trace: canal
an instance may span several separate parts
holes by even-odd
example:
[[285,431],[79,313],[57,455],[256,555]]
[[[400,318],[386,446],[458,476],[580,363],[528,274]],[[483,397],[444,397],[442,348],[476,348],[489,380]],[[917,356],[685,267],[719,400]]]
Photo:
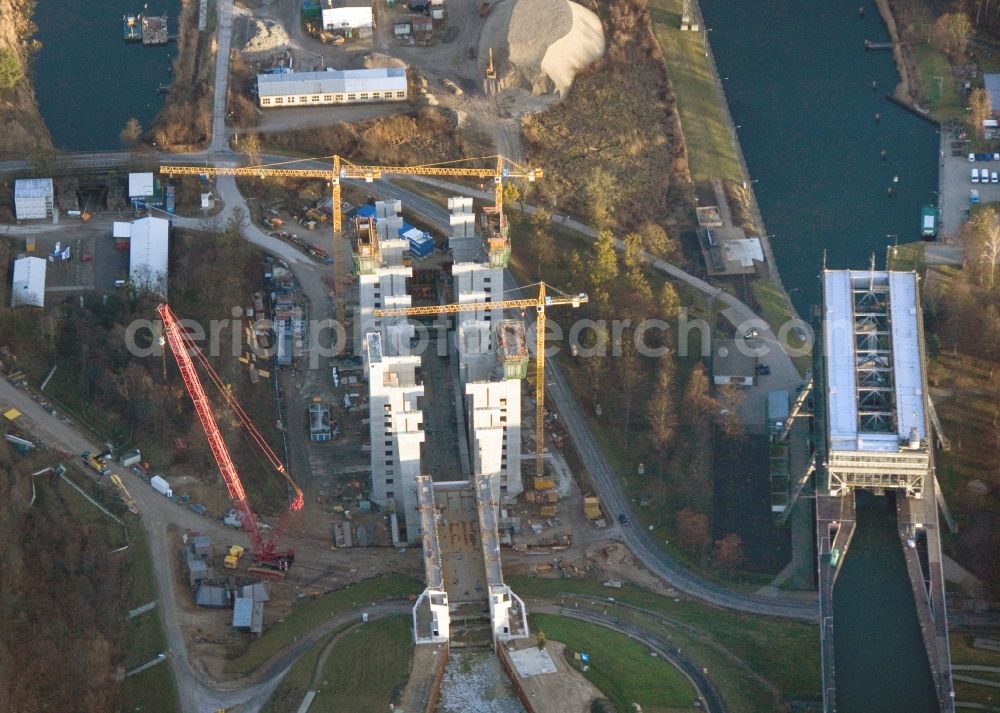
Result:
[[[34,17],[42,47],[32,61],[33,80],[41,113],[57,148],[74,151],[112,150],[122,148],[119,134],[129,119],[135,116],[146,130],[164,103],[164,96],[157,93],[158,85],[170,83],[170,64],[177,51],[173,42],[163,46],[147,46],[125,43],[123,39],[122,13],[142,13],[144,4],[139,0],[92,0],[84,5],[67,5],[57,0],[38,0]],[[169,14],[170,33],[175,34],[180,0],[151,0],[148,14]]]
[[[754,0],[738,3],[721,0],[700,0],[729,105],[783,282],[800,314],[807,319],[812,305],[819,304],[819,273],[825,261],[830,268],[866,268],[873,254],[882,268],[888,244],[919,240],[921,206],[937,202],[939,142],[936,127],[885,99],[899,78],[890,52],[864,51],[864,40],[889,41],[887,31],[872,0],[855,1],[805,5],[787,0]],[[931,677],[890,500],[859,494],[858,528],[833,595],[838,713],[924,712],[937,710]]]
[[938,711],[935,692],[918,622],[913,595],[897,531],[894,495],[877,497],[866,491],[857,491],[857,528],[834,590],[834,640],[838,713],[930,713]]
[[890,51],[864,51],[864,40],[888,41],[888,34],[872,0],[863,0],[864,16],[859,18],[859,0],[804,5],[790,0],[752,0],[748,2],[702,0],[701,4],[726,95],[762,213],[783,282],[800,314],[807,319],[809,306],[819,303],[818,275],[825,254],[831,268],[864,268],[874,253],[880,267],[884,265],[886,245],[919,240],[921,206],[935,202],[938,185],[938,136],[933,125],[885,99],[899,80]]

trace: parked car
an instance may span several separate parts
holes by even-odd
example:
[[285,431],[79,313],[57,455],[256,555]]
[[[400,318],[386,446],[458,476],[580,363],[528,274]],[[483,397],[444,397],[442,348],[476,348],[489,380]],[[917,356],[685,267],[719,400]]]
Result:
[[1000,183],[1000,173],[999,175],[997,171],[992,171],[991,174],[990,178],[990,182],[994,184]]
[[974,167],[971,171],[971,182],[975,184],[979,182],[980,178],[979,173],[979,169]]

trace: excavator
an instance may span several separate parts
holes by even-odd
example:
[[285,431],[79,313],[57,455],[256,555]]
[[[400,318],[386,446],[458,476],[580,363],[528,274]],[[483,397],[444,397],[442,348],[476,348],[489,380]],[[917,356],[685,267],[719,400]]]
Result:
[[117,474],[112,473],[110,476],[110,481],[117,487],[128,510],[134,514],[139,515],[139,510],[135,500],[128,491],[121,479]]

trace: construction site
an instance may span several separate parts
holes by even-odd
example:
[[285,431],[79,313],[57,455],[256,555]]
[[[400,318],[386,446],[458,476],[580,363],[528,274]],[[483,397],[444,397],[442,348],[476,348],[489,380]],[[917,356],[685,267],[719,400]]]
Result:
[[[299,592],[320,592],[363,573],[316,561],[323,539],[327,549],[394,547],[400,560],[422,569],[425,587],[411,608],[416,649],[491,651],[506,658],[506,647],[529,637],[528,610],[503,578],[502,552],[555,554],[572,547],[574,529],[600,531],[607,521],[596,497],[583,502],[563,455],[545,443],[564,444],[557,414],[546,412],[543,339],[547,309],[574,308],[588,301],[587,294],[565,295],[542,283],[516,290],[507,271],[512,239],[503,209],[504,182],[542,180],[542,173],[498,157],[437,167],[360,166],[333,156],[332,169],[160,167],[168,177],[198,173],[204,182],[226,175],[330,180],[330,197],[296,217],[329,227],[293,239],[325,255],[323,235],[333,234],[326,301],[306,305],[310,319],[283,306],[283,292],[271,289],[261,314],[273,314],[273,332],[255,335],[275,344],[273,366],[247,359],[251,371],[273,369],[287,410],[299,404],[300,414],[287,413],[286,459],[272,451],[205,357],[191,342],[166,304],[159,307],[165,333],[233,504],[224,522],[244,529],[250,543],[187,551],[184,560],[195,606],[233,608],[233,626],[257,635],[289,605],[287,584]],[[493,202],[478,205],[469,197],[448,198],[449,233],[414,228],[400,200],[377,200],[354,207],[340,190],[351,180],[369,182],[391,175],[441,175],[494,183]],[[271,525],[254,514],[197,372],[205,374],[277,475],[286,479],[290,499],[284,515]],[[311,325],[334,315],[344,327],[345,344],[337,356],[310,365]],[[265,210],[260,216],[265,229],[285,226],[282,210]],[[266,612],[261,592],[240,593],[260,581],[273,581]],[[280,545],[285,532],[295,541],[316,543],[307,550]],[[420,547],[422,566],[407,554]],[[383,561],[371,570],[386,571]]]

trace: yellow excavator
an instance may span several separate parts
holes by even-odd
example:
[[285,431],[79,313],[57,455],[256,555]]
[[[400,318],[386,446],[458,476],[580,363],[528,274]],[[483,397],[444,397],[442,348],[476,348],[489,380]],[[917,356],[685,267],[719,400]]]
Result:
[[135,500],[130,494],[121,479],[117,474],[111,473],[110,478],[111,482],[117,487],[128,510],[134,514],[138,515],[139,511]]

